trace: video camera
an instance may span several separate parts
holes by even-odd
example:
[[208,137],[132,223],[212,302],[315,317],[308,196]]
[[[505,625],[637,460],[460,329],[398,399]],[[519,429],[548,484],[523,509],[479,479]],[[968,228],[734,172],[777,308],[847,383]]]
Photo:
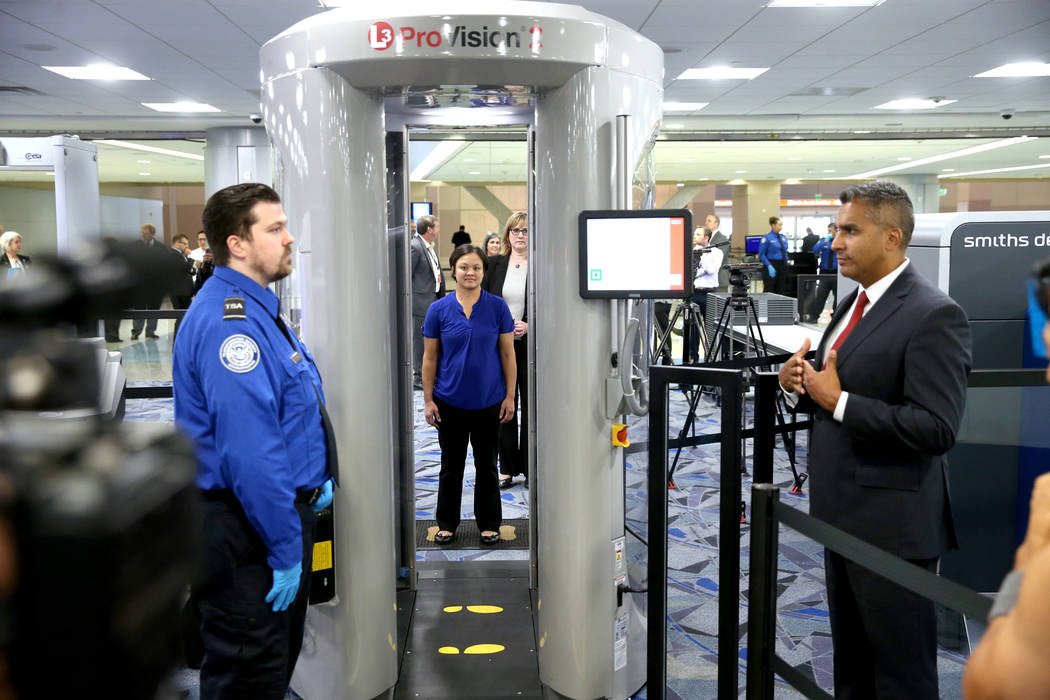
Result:
[[746,297],[753,273],[761,271],[764,266],[760,263],[735,263],[723,265],[721,269],[729,271],[730,292],[732,297]]
[[30,271],[0,286],[0,484],[0,695],[25,699],[91,697],[101,694],[134,700],[151,698],[179,658],[179,613],[185,585],[194,579],[202,538],[192,445],[171,430],[148,434],[98,416],[99,366],[96,348],[77,340],[77,335],[97,335],[98,320],[133,305],[143,291],[133,272],[139,252],[114,246],[106,255],[81,261],[37,256]]

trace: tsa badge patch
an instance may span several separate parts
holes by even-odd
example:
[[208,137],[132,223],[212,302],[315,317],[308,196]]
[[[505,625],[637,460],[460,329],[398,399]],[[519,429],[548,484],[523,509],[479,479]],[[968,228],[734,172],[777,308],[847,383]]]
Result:
[[223,365],[229,370],[235,373],[246,373],[251,371],[259,364],[260,352],[255,340],[243,334],[235,334],[226,339],[220,347],[220,358]]

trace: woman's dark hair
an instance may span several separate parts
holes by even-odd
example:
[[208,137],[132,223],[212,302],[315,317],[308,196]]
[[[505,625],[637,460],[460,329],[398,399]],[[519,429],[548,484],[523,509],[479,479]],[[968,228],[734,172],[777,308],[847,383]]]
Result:
[[502,238],[500,234],[493,232],[489,232],[484,239],[482,247],[487,252],[491,240],[495,240],[500,243],[500,253],[496,253],[501,255],[502,251]]
[[487,274],[488,266],[488,261],[486,253],[478,246],[471,244],[464,244],[455,248],[449,258],[449,263],[453,280],[455,280],[455,271],[458,260],[468,254],[477,254],[481,260],[483,268],[483,274]]
[[230,257],[227,241],[229,236],[234,235],[246,240],[251,240],[251,227],[256,221],[252,211],[257,202],[280,203],[280,198],[276,191],[267,185],[259,183],[242,183],[227,187],[216,192],[208,199],[202,217],[202,224],[216,265],[227,265]]

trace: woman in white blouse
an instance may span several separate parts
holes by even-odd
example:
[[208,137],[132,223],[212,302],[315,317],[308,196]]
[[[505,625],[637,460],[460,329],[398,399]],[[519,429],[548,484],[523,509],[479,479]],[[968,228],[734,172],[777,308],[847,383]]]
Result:
[[484,281],[484,290],[502,297],[507,302],[514,320],[514,346],[517,363],[517,386],[516,399],[520,396],[521,410],[520,424],[516,417],[500,426],[499,463],[499,484],[501,489],[510,488],[516,475],[523,475],[528,486],[528,450],[527,339],[528,327],[527,307],[528,239],[527,216],[525,212],[517,211],[508,218],[503,235],[503,249],[507,253],[489,258],[489,269]]

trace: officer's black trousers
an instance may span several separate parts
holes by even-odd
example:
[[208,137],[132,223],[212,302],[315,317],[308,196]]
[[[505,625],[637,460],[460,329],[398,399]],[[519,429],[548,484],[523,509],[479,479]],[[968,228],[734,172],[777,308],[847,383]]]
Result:
[[316,518],[309,505],[302,503],[295,504],[302,521],[303,574],[295,601],[284,611],[275,613],[265,599],[273,583],[273,573],[266,560],[267,549],[237,502],[230,500],[206,500],[205,529],[206,544],[203,582],[194,586],[194,598],[198,607],[204,656],[200,676],[200,700],[283,700],[300,651],[309,596],[310,567]]
[[472,448],[476,472],[474,505],[475,517],[479,531],[498,531],[501,523],[501,501],[496,467],[500,403],[478,410],[462,409],[434,397],[441,418],[438,428],[439,442],[441,449],[441,465],[436,517],[440,529],[455,532],[461,519],[462,485],[468,440]]

